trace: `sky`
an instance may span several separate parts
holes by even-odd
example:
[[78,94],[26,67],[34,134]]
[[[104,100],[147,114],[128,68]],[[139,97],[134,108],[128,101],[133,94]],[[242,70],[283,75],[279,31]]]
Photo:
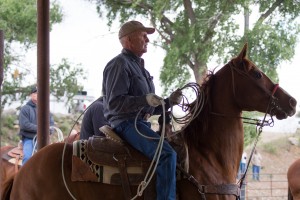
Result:
[[[82,67],[87,73],[87,80],[83,81],[84,87],[88,94],[97,97],[101,95],[102,73],[103,70],[108,61],[120,53],[122,48],[119,42],[118,35],[119,26],[110,30],[106,24],[106,21],[100,19],[97,14],[95,5],[83,0],[58,0],[62,6],[65,17],[62,23],[55,25],[50,33],[50,64],[58,64],[62,58],[67,58],[72,63],[77,64],[81,63]],[[142,56],[145,60],[146,67],[150,73],[154,75],[154,81],[157,88],[157,92],[159,95],[162,91],[159,87],[159,72],[163,62],[164,52],[160,49],[148,43],[148,52]],[[36,66],[36,50],[32,50],[28,56],[29,62],[35,63],[31,66]],[[149,39],[153,41],[157,34],[149,35]],[[150,67],[150,60],[155,60],[154,65]],[[146,21],[141,21],[145,26],[149,26]]]
[[[62,23],[53,26],[50,36],[50,64],[58,64],[62,58],[68,58],[69,61],[75,64],[81,63],[83,68],[87,73],[88,80],[83,81],[85,90],[90,94],[97,97],[101,95],[102,72],[107,62],[119,53],[122,48],[117,37],[119,27],[114,27],[110,30],[103,19],[100,19],[96,11],[96,6],[84,0],[58,0],[62,6],[65,17]],[[292,62],[283,63],[279,69],[280,85],[300,102],[300,90],[297,88],[300,84],[300,68],[298,64],[300,61],[300,44],[298,44],[294,58]],[[147,70],[153,75],[158,95],[163,91],[160,88],[159,73],[163,64],[164,51],[149,44],[147,53],[143,55],[146,65]],[[28,56],[29,62],[33,62],[32,67],[36,69],[36,50],[30,52]],[[149,36],[150,42],[159,36],[155,33]],[[150,26],[148,21],[141,21],[146,26]],[[216,67],[213,63],[211,67]]]
[[[57,0],[62,6],[65,17],[62,23],[53,26],[50,36],[50,64],[58,64],[62,58],[66,58],[72,63],[77,64],[81,63],[82,67],[87,73],[87,80],[83,81],[84,89],[92,96],[97,97],[101,96],[102,72],[107,62],[119,53],[122,48],[118,39],[118,33],[119,27],[114,27],[110,30],[103,19],[100,19],[96,11],[96,6],[84,0]],[[300,105],[300,69],[299,65],[300,61],[300,44],[298,44],[294,58],[291,62],[283,63],[278,70],[280,80],[279,85],[299,101]],[[149,44],[147,53],[143,55],[145,62],[146,68],[154,77],[154,81],[156,88],[156,94],[161,95],[162,91],[159,80],[159,73],[163,64],[164,51]],[[32,50],[27,55],[27,61],[32,66],[32,70],[36,71],[36,50]],[[149,36],[150,42],[159,36],[155,33]],[[150,26],[149,21],[140,21],[146,26]],[[211,67],[216,67],[213,63]]]

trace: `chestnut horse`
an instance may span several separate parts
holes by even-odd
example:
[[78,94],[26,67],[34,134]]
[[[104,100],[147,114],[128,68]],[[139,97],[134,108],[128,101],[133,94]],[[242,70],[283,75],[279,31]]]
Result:
[[287,173],[288,185],[288,190],[289,188],[288,195],[288,200],[300,200],[300,164],[300,159],[294,161],[290,166]]
[[[21,166],[10,162],[6,159],[4,159],[3,160],[2,155],[8,154],[9,151],[15,148],[15,146],[7,145],[9,146],[4,146],[0,148],[1,163],[0,164],[1,171],[0,172],[0,195],[2,194],[2,190],[4,186],[3,186],[8,179],[12,177],[17,173]],[[64,142],[71,143],[73,143],[75,140],[79,140],[80,135],[79,132],[75,131],[72,131],[69,136],[64,139]],[[57,127],[56,130],[57,134],[58,132],[58,138],[63,136],[61,132]],[[59,139],[55,138],[50,141],[60,141]]]
[[[243,132],[242,111],[256,111],[267,113],[280,119],[284,119],[295,114],[296,100],[280,87],[275,84],[246,57],[247,49],[246,43],[240,54],[214,74],[210,73],[206,81],[201,87],[201,98],[205,99],[201,112],[190,121],[181,133],[188,147],[189,163],[189,179],[182,179],[177,182],[177,190],[179,199],[183,200],[216,199],[236,199],[236,195],[239,195],[239,187],[236,183],[236,179],[243,148]],[[120,200],[124,198],[121,186],[117,186],[93,182],[71,182],[72,154],[72,145],[67,143],[64,150],[64,144],[54,144],[44,148],[38,152],[22,167],[17,175],[9,183],[5,189],[7,195],[3,199],[17,200],[38,199],[48,200],[59,199],[86,199]],[[191,109],[201,109],[194,107],[199,104],[193,103],[187,106]],[[64,167],[62,171],[62,156],[63,152]]]

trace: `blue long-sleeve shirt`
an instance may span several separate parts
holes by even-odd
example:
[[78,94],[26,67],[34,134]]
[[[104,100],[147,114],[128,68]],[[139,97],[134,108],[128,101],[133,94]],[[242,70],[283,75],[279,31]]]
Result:
[[100,97],[91,105],[85,113],[83,118],[81,127],[80,132],[80,139],[88,139],[94,135],[100,136],[104,136],[104,134],[98,129],[101,127],[105,125],[109,125],[109,124],[105,118],[103,112],[103,97]]
[[[150,93],[155,93],[155,88],[153,82],[153,78],[150,74],[144,67],[144,60],[141,58],[136,56],[130,51],[124,48],[121,53],[108,62],[103,72],[103,85],[102,85],[104,100],[104,115],[111,125],[113,127],[114,127],[126,120],[135,118],[138,112],[143,108],[139,116],[140,119],[144,118],[145,114],[162,114],[162,106],[154,107],[149,106],[146,99],[146,95]],[[167,110],[170,106],[169,99],[165,99],[165,104]]]
[[[31,100],[29,100],[22,108],[19,115],[19,122],[20,130],[19,134],[20,136],[28,138],[33,139],[37,133],[37,113],[36,104]],[[53,116],[50,113],[50,126],[53,126],[54,124]]]

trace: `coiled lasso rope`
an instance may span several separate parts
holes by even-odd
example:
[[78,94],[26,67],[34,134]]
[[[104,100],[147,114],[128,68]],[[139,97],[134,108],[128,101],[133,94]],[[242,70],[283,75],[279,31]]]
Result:
[[[161,135],[159,138],[155,137],[150,137],[143,134],[138,130],[137,125],[137,119],[139,115],[139,114],[143,108],[138,112],[136,117],[135,120],[135,128],[138,133],[142,136],[149,139],[155,139],[155,140],[159,139],[158,145],[150,165],[144,178],[144,179],[139,185],[137,189],[137,194],[130,200],[133,200],[143,195],[144,190],[145,190],[151,181],[154,175],[157,168],[162,150],[164,140],[165,136],[165,104],[164,100],[160,100],[161,103],[163,111],[163,128],[161,134]],[[155,166],[154,164],[155,161]]]
[[[201,89],[199,84],[192,82],[191,82],[181,88],[177,89],[182,91],[182,90],[191,88],[194,93],[196,94],[196,98],[194,102],[193,101],[194,105],[191,109],[190,104],[187,97],[184,94],[183,97],[182,103],[177,105],[177,106],[181,107],[182,111],[187,112],[187,114],[181,117],[175,117],[173,113],[173,106],[171,109],[172,117],[177,124],[180,124],[184,126],[181,129],[176,131],[171,135],[168,137],[170,138],[174,137],[181,132],[199,115],[203,108],[205,103],[205,95],[203,90]],[[175,131],[174,125],[172,119],[172,126]]]
[[[190,122],[198,116],[202,110],[204,106],[205,100],[205,95],[203,90],[201,89],[199,84],[192,82],[191,82],[179,89],[182,90],[190,88],[193,90],[196,95],[196,98],[194,102],[193,103],[195,104],[192,108],[189,106],[190,104],[186,96],[183,96],[183,102],[184,103],[177,105],[181,107],[184,112],[188,112],[187,114],[181,117],[176,117],[172,114],[173,117],[175,122],[179,124],[183,124],[184,125],[180,132],[184,130],[190,123]],[[173,134],[176,134],[180,131],[177,131]]]
[[[204,97],[205,97],[203,92],[200,88],[200,86],[196,83],[188,83],[183,87],[178,90],[182,90],[188,88],[192,88],[196,95],[195,105],[190,111],[190,107],[186,106],[189,105],[189,104],[186,96],[183,96],[183,102],[181,105],[181,107],[185,112],[189,110],[189,112],[184,116],[180,118],[175,118],[173,114],[171,115],[178,124],[185,124],[185,126],[180,130],[175,132],[170,136],[168,137],[173,137],[189,125],[192,120],[197,117],[202,110],[204,105],[205,100]],[[149,184],[152,179],[157,167],[160,157],[165,137],[165,104],[163,100],[161,100],[162,107],[163,111],[163,123],[162,132],[160,138],[146,136],[140,132],[139,131],[136,124],[137,123],[137,119],[139,115],[143,108],[140,110],[135,119],[135,128],[138,133],[142,136],[149,139],[155,139],[155,140],[159,139],[158,145],[148,170],[144,179],[139,185],[137,190],[137,194],[130,200],[133,200],[140,196],[142,196],[143,192]],[[172,108],[170,112],[173,112]],[[154,166],[154,162],[156,162],[155,164]]]

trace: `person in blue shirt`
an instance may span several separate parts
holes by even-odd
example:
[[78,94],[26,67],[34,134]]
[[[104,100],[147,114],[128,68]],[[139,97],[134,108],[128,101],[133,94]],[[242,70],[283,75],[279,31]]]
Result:
[[[120,137],[149,158],[153,159],[159,140],[160,135],[151,129],[151,124],[146,120],[152,115],[158,115],[163,112],[162,105],[163,103],[167,111],[172,105],[179,104],[182,99],[182,94],[180,90],[177,90],[171,94],[169,98],[163,99],[155,94],[155,89],[152,76],[145,68],[145,64],[142,55],[147,52],[147,46],[149,42],[148,35],[154,33],[155,29],[151,27],[146,27],[141,23],[137,21],[128,21],[122,25],[119,31],[119,40],[123,48],[121,53],[108,62],[103,72],[102,92],[104,97],[104,115],[114,130]],[[176,153],[170,145],[168,141],[164,140],[162,151],[156,171],[157,176],[156,181],[156,191],[158,200],[176,200]],[[136,125],[139,132],[149,137],[153,137],[158,139],[149,139],[142,136],[138,133],[135,127],[135,119],[137,116],[137,121]]]
[[[31,88],[30,95],[30,99],[21,109],[19,116],[19,122],[20,130],[19,135],[21,136],[23,147],[23,156],[22,165],[24,165],[32,155],[34,148],[34,143],[33,139],[37,134],[37,102],[38,104],[37,93],[38,91],[36,86],[35,86]],[[52,115],[50,112],[50,118],[49,116],[50,123],[50,127],[55,125],[54,124],[54,120]],[[53,131],[49,129],[49,134]]]
[[105,125],[109,125],[109,124],[104,116],[103,109],[103,97],[100,97],[94,102],[92,104],[87,110],[84,115],[81,126],[80,133],[80,139],[88,139],[94,135],[99,136],[106,136],[98,129],[101,127]]

